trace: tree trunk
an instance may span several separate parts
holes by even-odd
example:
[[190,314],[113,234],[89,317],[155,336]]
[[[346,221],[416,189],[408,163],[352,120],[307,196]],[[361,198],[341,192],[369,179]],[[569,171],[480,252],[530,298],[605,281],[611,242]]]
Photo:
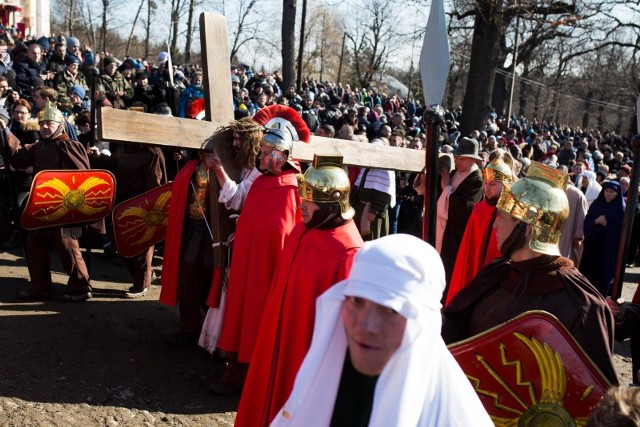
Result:
[[69,0],[67,18],[67,32],[68,36],[73,36],[73,18],[74,12],[73,14],[74,4],[74,0]]
[[106,53],[107,49],[106,37],[107,35],[107,15],[109,4],[109,0],[102,0],[103,11],[102,15],[101,36],[101,50]]
[[501,115],[503,111],[506,111],[506,105],[508,96],[510,95],[508,90],[507,81],[504,74],[500,73],[496,73],[494,83],[492,94],[491,106],[495,109],[498,114]]
[[138,19],[144,4],[145,0],[141,0],[140,5],[134,18],[134,19],[129,37],[127,41],[125,56],[129,56],[130,48],[134,33],[137,22]]
[[295,29],[296,7],[296,0],[283,0],[283,10],[281,36],[282,38],[282,67],[283,87],[285,88],[290,85],[295,84],[295,57],[294,53],[295,47]]
[[171,13],[171,37],[169,53],[171,55],[172,61],[176,61],[178,31],[179,17],[179,13],[177,9],[173,9]]
[[147,0],[147,19],[145,27],[146,34],[145,36],[144,57],[147,58],[149,57],[150,47],[150,32],[151,20],[153,4],[153,0]]
[[[468,75],[467,85],[463,103],[463,119],[461,123],[461,133],[466,136],[476,129],[480,129],[488,112],[488,103],[491,98],[493,89],[499,48],[499,41],[503,31],[500,18],[494,15],[494,10],[488,2],[483,1],[478,3],[478,10],[476,14]],[[498,4],[495,9],[500,9]]]
[[191,60],[191,48],[193,37],[193,19],[196,0],[190,0],[189,10],[188,15],[187,28],[184,58],[185,63],[189,64]]

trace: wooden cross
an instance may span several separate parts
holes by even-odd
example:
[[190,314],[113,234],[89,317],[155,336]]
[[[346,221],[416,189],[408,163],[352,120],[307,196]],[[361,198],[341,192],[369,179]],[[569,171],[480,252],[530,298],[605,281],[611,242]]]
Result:
[[[200,17],[200,26],[205,94],[206,121],[202,121],[113,109],[101,109],[98,118],[98,134],[100,140],[121,143],[149,144],[190,149],[199,149],[204,141],[210,137],[216,129],[234,120],[227,27],[226,19],[220,15],[212,13],[202,13]],[[295,142],[292,155],[295,159],[305,162],[312,162],[314,154],[327,155],[343,155],[345,165],[383,169],[417,172],[423,169],[425,162],[424,152],[405,148],[381,146],[350,141],[312,136],[310,143]],[[222,212],[218,212],[219,224],[211,224],[215,242],[223,238],[220,226]],[[216,266],[221,266],[221,251],[217,250]],[[211,194],[217,199],[218,195]]]
[[[150,144],[191,149],[200,148],[204,140],[211,136],[217,128],[234,120],[226,19],[220,15],[212,13],[201,13],[200,24],[205,94],[206,121],[201,121],[112,109],[101,109],[98,118],[99,139],[113,142]],[[379,146],[350,141],[312,136],[310,143],[294,142],[293,157],[299,161],[312,162],[314,154],[333,155],[343,155],[345,165],[414,172],[422,170],[425,162],[424,152],[405,148]]]

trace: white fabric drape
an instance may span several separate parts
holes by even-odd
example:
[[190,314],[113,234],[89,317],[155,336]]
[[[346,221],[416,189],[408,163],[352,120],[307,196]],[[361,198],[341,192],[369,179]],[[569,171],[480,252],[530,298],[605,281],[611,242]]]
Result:
[[375,427],[480,426],[494,426],[470,383],[445,345],[440,335],[441,324],[440,301],[445,284],[444,267],[434,248],[413,236],[397,234],[366,243],[356,256],[349,277],[328,290],[318,299],[314,333],[310,349],[298,373],[291,396],[273,421],[271,426],[327,427],[331,420],[347,347],[346,334],[340,313],[345,296],[358,296],[393,309],[408,320],[401,345],[388,362],[377,381],[369,426]]

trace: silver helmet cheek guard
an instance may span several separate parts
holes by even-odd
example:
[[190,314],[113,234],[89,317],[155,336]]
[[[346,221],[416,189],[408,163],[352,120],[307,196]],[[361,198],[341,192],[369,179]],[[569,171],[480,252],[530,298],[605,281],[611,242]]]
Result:
[[273,150],[268,156],[267,161],[267,170],[271,173],[277,175],[281,174],[284,166],[289,156],[282,151],[277,150]]

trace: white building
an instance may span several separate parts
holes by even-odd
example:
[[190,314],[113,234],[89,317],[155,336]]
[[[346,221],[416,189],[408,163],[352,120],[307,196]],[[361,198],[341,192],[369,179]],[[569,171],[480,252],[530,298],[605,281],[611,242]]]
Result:
[[2,25],[7,29],[12,28],[26,36],[33,36],[37,37],[50,35],[50,0],[0,0],[0,17]]

